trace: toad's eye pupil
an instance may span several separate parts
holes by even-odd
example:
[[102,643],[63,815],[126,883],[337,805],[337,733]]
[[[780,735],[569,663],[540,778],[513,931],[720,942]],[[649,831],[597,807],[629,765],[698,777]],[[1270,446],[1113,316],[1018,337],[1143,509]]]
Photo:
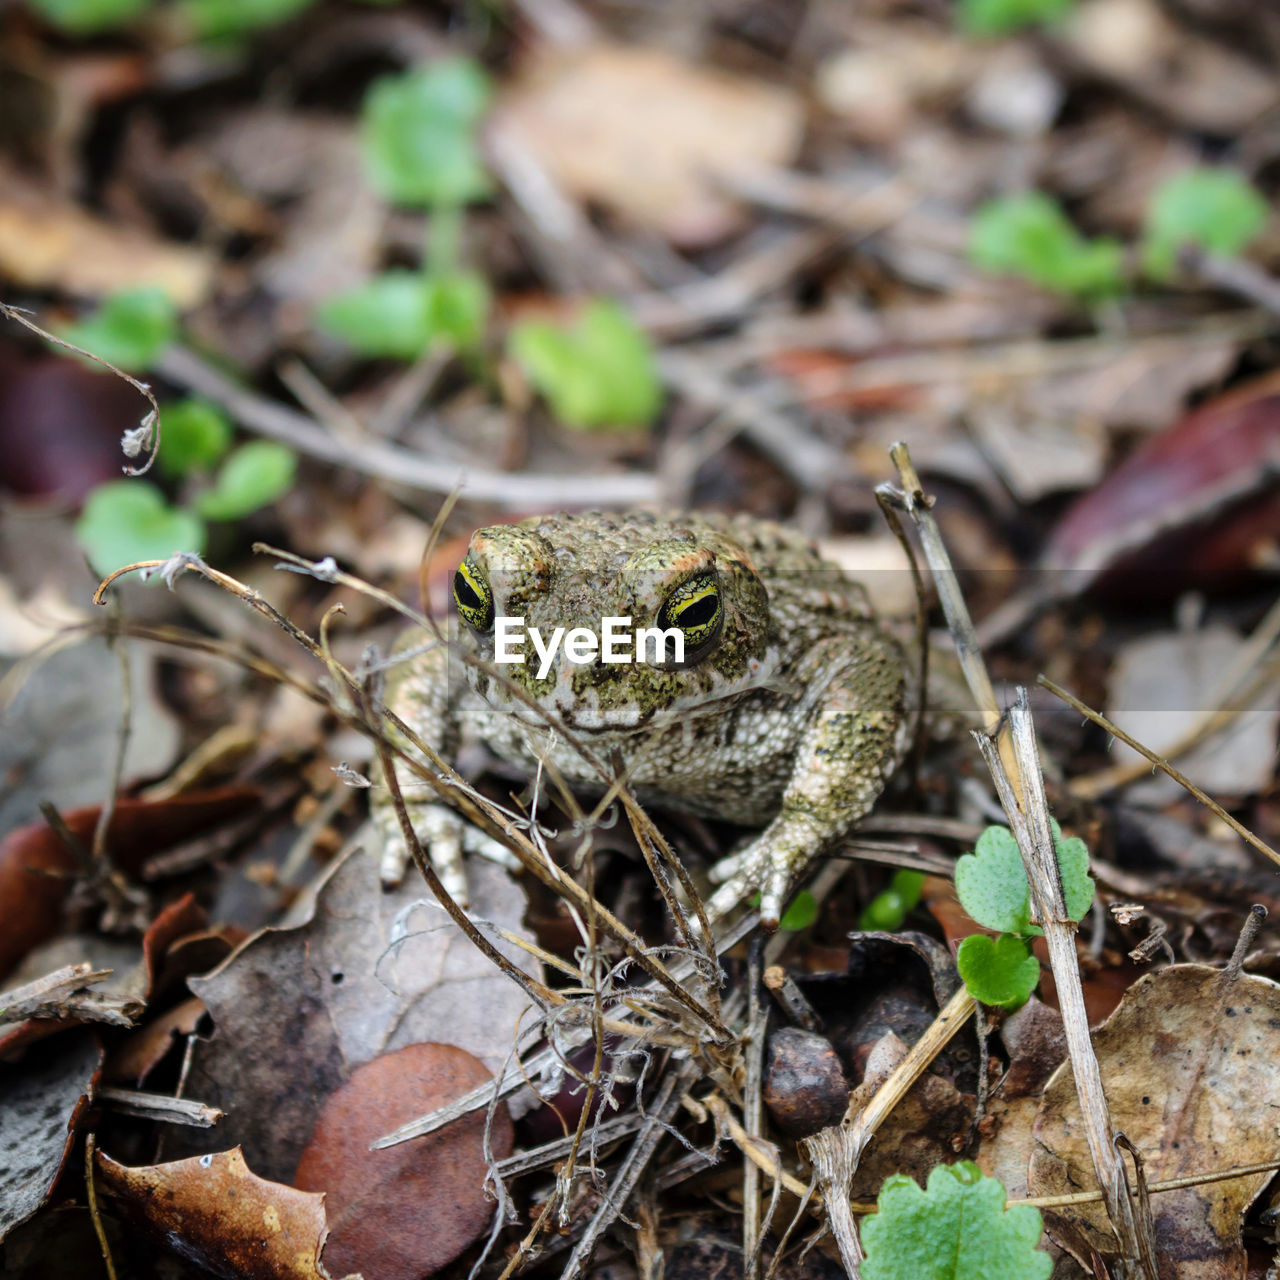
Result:
[[455,572],[454,583],[454,590],[456,599],[461,606],[479,609],[484,608],[484,602],[480,597],[461,570]]
[[679,626],[686,628],[704,625],[714,620],[719,604],[717,597],[711,593],[696,600],[677,612],[675,619]]

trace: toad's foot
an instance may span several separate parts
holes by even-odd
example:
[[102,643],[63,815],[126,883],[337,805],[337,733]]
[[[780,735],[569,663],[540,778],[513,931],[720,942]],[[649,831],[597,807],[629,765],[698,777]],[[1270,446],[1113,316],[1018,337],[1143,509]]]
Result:
[[[470,903],[463,860],[464,852],[485,857],[512,870],[520,870],[521,863],[506,847],[466,821],[453,810],[442,804],[409,804],[408,809],[415,831],[446,891],[464,908]],[[412,855],[404,839],[392,809],[379,813],[378,827],[383,843],[380,871],[382,886],[389,889],[400,885],[412,860]]]
[[740,851],[721,860],[710,869],[711,880],[722,883],[706,904],[708,917],[713,922],[725,916],[759,892],[761,923],[770,931],[776,929],[792,884],[819,852],[827,834],[820,825],[798,812],[784,812],[759,836],[753,839]]

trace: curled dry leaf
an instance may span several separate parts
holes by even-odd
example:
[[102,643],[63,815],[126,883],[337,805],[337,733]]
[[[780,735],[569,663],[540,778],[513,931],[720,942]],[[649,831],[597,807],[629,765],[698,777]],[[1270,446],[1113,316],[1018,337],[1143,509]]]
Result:
[[87,1105],[102,1065],[102,1051],[93,1033],[85,1028],[29,1052],[21,1063],[0,1065],[0,1240],[15,1226],[32,1216],[46,1201],[73,1146],[76,1124]]
[[[450,1044],[413,1044],[363,1064],[326,1102],[293,1181],[300,1189],[324,1192],[331,1229],[323,1260],[331,1271],[359,1270],[367,1280],[416,1280],[445,1266],[488,1230],[495,1204],[485,1195],[484,1111],[473,1113],[426,1137],[383,1150],[369,1150],[373,1141],[413,1118],[444,1105],[492,1077],[490,1072],[472,1055]],[[504,1103],[496,1110],[489,1138],[495,1159],[510,1154],[514,1130]]]
[[[1229,976],[1206,965],[1175,965],[1137,981],[1093,1039],[1114,1126],[1140,1150],[1149,1182],[1172,1179],[1280,1158],[1274,1083],[1275,1063],[1280,1055],[1280,984],[1252,975]],[[1245,1253],[1241,1238],[1242,1216],[1274,1174],[1267,1172],[1152,1195],[1159,1274],[1169,1280],[1225,1280],[1245,1275]],[[1036,1144],[1030,1165],[1030,1190],[1036,1196],[1065,1194],[1096,1187],[1069,1061],[1056,1071],[1046,1087],[1034,1130]],[[1091,1249],[1108,1259],[1115,1255],[1115,1242],[1101,1203],[1045,1212],[1049,1231],[1087,1267]]]
[[[411,876],[398,891],[381,891],[374,857],[360,850],[339,864],[320,888],[313,917],[299,929],[267,929],[252,937],[213,973],[188,983],[207,1007],[215,1025],[211,1040],[197,1040],[187,1092],[227,1112],[218,1132],[189,1130],[176,1137],[191,1152],[240,1143],[256,1169],[279,1181],[290,1179],[325,1098],[335,1092],[357,1066],[391,1050],[426,1040],[446,1040],[477,1055],[492,1071],[502,1068],[527,997],[495,968],[433,902],[419,906],[426,888]],[[520,887],[505,870],[477,858],[467,867],[474,915],[518,931],[525,899]],[[532,973],[538,967],[527,954],[505,943],[496,943],[520,967]],[[398,922],[408,930],[399,943],[393,943]]]
[[656,230],[685,245],[709,244],[732,232],[740,222],[739,208],[718,189],[716,179],[741,177],[791,163],[803,138],[804,114],[800,98],[786,88],[692,65],[659,49],[596,44],[543,58],[519,79],[500,106],[490,127],[502,132],[505,142],[529,152],[569,195],[600,204],[638,227]]
[[98,1151],[95,1161],[99,1190],[107,1193],[124,1217],[220,1276],[233,1276],[240,1280],[331,1280],[318,1258],[326,1236],[324,1197],[268,1181],[251,1172],[238,1148],[199,1157],[150,1166],[127,1167]]

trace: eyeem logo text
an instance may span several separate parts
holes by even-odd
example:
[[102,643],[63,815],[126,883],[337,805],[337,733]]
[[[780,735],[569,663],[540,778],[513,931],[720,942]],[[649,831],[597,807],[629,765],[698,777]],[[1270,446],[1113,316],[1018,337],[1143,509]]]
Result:
[[562,646],[566,660],[578,666],[599,660],[610,665],[651,661],[656,665],[681,664],[684,660],[684,635],[680,628],[674,627],[664,630],[656,627],[631,630],[632,617],[628,616],[603,617],[599,634],[587,627],[555,628],[547,641],[538,627],[526,628],[524,616],[497,616],[495,620],[495,661],[500,664],[522,664],[526,661],[525,638],[530,641],[539,661],[537,679],[544,679]]

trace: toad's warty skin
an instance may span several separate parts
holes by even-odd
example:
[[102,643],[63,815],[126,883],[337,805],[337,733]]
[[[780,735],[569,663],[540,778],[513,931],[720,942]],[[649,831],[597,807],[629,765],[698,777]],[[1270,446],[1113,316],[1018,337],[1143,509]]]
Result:
[[[715,919],[760,891],[764,922],[775,925],[795,877],[870,810],[905,751],[911,717],[903,651],[872,613],[862,590],[797,534],[775,524],[718,514],[590,513],[551,515],[476,531],[454,582],[457,611],[449,645],[436,645],[396,668],[387,702],[433,748],[451,762],[468,743],[478,743],[531,778],[543,758],[583,792],[601,791],[599,771],[547,723],[559,721],[601,765],[621,764],[638,798],[763,830],[711,872],[722,884],[707,905]],[[685,665],[570,663],[561,649],[542,680],[536,660],[494,668],[526,694],[527,702],[470,658],[494,662],[494,617],[516,616],[550,636],[556,627],[600,629],[603,617],[632,617],[635,626],[679,627],[685,638]],[[410,815],[448,890],[466,902],[461,852],[493,844],[401,770]],[[397,882],[409,860],[385,787],[375,790],[374,812],[384,843],[383,880]]]

